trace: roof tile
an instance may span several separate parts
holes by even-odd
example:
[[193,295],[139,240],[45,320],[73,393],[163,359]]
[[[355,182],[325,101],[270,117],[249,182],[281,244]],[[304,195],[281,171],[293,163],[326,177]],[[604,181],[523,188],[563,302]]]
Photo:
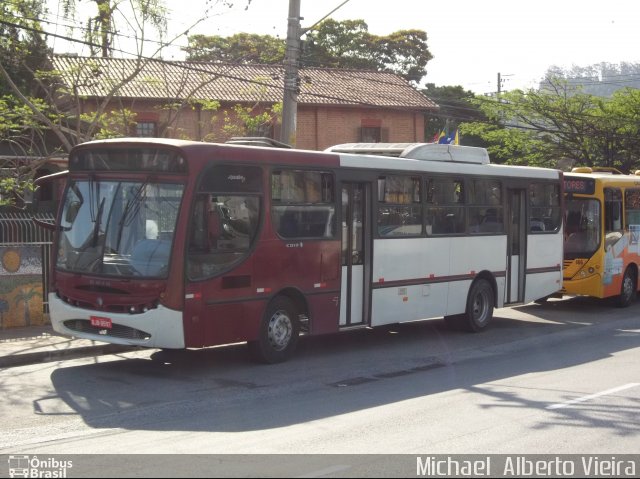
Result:
[[[105,97],[111,95],[120,98],[135,98],[183,100],[188,98],[211,99],[226,102],[260,102],[273,103],[282,101],[284,68],[279,65],[229,64],[206,62],[170,61],[143,59],[93,58],[58,55],[53,57],[54,66],[68,86],[75,86],[77,94],[86,97]],[[418,91],[406,80],[393,73],[359,70],[349,70],[318,68],[301,68],[299,72],[300,84],[299,104],[361,105],[379,107],[412,108],[429,110],[439,108],[436,104]],[[131,78],[127,83],[122,81]]]

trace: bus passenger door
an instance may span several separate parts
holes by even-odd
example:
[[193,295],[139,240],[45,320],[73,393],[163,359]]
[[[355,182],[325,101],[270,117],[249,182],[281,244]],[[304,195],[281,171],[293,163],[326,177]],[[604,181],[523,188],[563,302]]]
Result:
[[525,208],[526,204],[525,189],[507,189],[507,196],[507,269],[506,284],[505,303],[515,303],[524,301],[524,292],[526,269],[526,235],[527,231],[526,224],[526,212]]
[[342,227],[341,231],[342,237],[340,315],[339,326],[344,327],[363,325],[367,322],[369,302],[366,300],[369,296],[369,282],[365,280],[370,262],[368,258],[370,248],[368,246],[370,242],[367,213],[368,209],[369,187],[366,183],[343,182],[341,192]]

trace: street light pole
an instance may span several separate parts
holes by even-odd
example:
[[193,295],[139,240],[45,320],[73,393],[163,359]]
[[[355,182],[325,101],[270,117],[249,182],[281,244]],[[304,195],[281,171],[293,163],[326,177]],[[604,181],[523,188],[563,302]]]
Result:
[[300,0],[289,0],[289,6],[288,23],[285,58],[284,65],[285,69],[282,120],[281,141],[295,147],[296,143],[296,124],[297,108],[298,86],[298,67],[300,48]]

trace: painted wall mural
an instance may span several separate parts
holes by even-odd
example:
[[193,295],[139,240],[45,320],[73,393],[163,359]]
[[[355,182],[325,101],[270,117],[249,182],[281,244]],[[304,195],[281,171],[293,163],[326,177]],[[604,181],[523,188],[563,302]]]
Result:
[[10,247],[0,247],[0,328],[25,327],[44,324],[48,321],[43,311],[42,267],[41,250],[40,246],[14,246]]

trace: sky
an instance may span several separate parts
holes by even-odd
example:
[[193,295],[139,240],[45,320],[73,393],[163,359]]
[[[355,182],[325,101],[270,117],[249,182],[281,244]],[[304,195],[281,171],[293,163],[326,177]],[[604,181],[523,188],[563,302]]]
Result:
[[[438,86],[459,85],[478,94],[496,92],[499,73],[502,79],[502,90],[535,87],[551,65],[570,69],[573,65],[584,67],[602,62],[613,63],[640,63],[640,1],[634,0],[483,0],[458,0],[451,2],[428,0],[349,0],[331,15],[334,20],[364,19],[371,34],[382,35],[405,29],[418,29],[426,31],[428,47],[434,58],[427,64],[427,74],[422,83],[433,83]],[[215,4],[215,0],[164,0],[169,10],[170,33],[181,32],[195,23],[208,6],[212,5],[209,18],[191,29],[190,33],[227,36],[241,32],[265,34],[286,38],[289,0],[252,0],[247,8],[247,0],[233,0],[234,6],[230,8]],[[302,28],[309,27],[342,4],[345,0],[301,0]],[[164,58],[183,59],[177,49]]]

